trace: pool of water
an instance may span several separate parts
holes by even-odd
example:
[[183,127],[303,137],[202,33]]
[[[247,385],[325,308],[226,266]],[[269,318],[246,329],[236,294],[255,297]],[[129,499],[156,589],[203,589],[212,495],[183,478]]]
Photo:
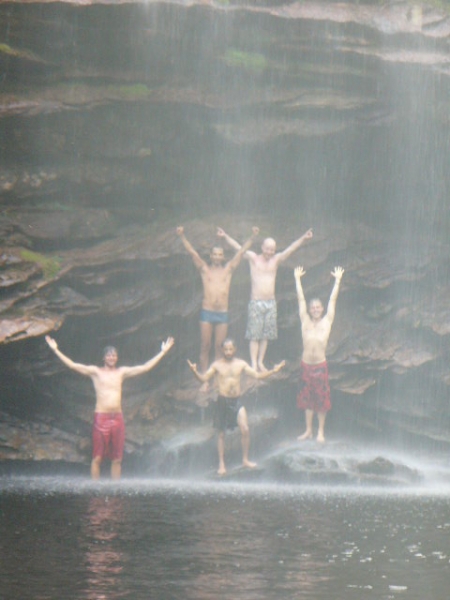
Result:
[[236,484],[226,482],[129,480],[94,483],[84,478],[4,477],[0,480],[0,532],[1,564],[0,597],[4,600],[84,599],[175,600],[239,599],[246,600],[312,599],[316,600],[387,599],[448,600],[450,575],[450,490],[441,488],[395,490]]

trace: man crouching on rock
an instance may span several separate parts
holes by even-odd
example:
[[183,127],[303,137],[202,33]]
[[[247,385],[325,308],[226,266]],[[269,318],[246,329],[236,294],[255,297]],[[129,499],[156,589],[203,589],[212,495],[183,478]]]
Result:
[[280,362],[271,370],[259,373],[243,360],[235,357],[236,349],[234,341],[227,338],[222,344],[222,351],[223,357],[215,361],[204,374],[200,374],[197,369],[197,365],[187,361],[192,371],[199,381],[206,382],[216,376],[219,394],[214,417],[214,428],[218,430],[218,446],[219,464],[218,475],[226,475],[226,469],[224,459],[225,443],[224,445],[225,431],[239,426],[241,432],[242,448],[242,463],[244,467],[251,468],[256,467],[256,463],[249,461],[249,452],[250,440],[247,413],[245,407],[240,400],[241,388],[241,377],[244,373],[256,379],[264,379],[278,372],[285,365],[285,361]]
[[57,342],[49,336],[44,337],[49,346],[62,362],[71,369],[83,375],[90,377],[94,385],[96,396],[93,430],[93,448],[91,468],[91,478],[99,479],[101,462],[105,458],[111,458],[111,477],[118,480],[121,475],[121,466],[123,454],[125,437],[125,429],[122,411],[122,384],[124,380],[150,371],[169,351],[175,342],[171,336],[161,345],[161,351],[151,359],[142,365],[130,367],[117,367],[118,355],[117,350],[112,346],[107,346],[104,350],[104,367],[76,363],[62,353],[58,348]]

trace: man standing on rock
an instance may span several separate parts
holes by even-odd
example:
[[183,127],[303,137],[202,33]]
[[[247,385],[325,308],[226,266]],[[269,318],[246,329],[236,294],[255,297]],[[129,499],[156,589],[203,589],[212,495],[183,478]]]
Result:
[[336,279],[330,297],[326,313],[323,317],[324,308],[322,302],[316,298],[312,299],[307,306],[302,286],[301,279],[305,273],[303,267],[299,266],[294,271],[302,332],[303,349],[301,367],[300,388],[297,399],[298,408],[305,410],[306,430],[298,439],[300,440],[311,439],[313,435],[313,416],[316,412],[318,419],[318,429],[317,442],[325,442],[324,431],[326,416],[331,407],[326,350],[335,314],[335,308],[344,269],[338,266],[330,274]]
[[[210,264],[203,260],[185,236],[183,227],[179,226],[176,231],[185,248],[190,255],[201,276],[203,285],[203,293],[202,308],[200,314],[200,330],[201,342],[199,362],[202,373],[206,371],[209,363],[209,357],[213,334],[215,338],[215,359],[220,357],[222,344],[227,335],[228,329],[228,306],[230,287],[232,274],[239,264],[244,254],[248,250],[259,231],[258,227],[253,227],[251,236],[238,251],[232,259],[224,265],[224,249],[218,246],[213,247],[210,254]],[[201,389],[206,392],[209,386],[205,385]],[[222,230],[218,227],[218,232]]]
[[240,399],[241,391],[241,378],[243,373],[257,379],[264,379],[278,372],[285,365],[285,361],[280,362],[272,370],[261,373],[253,369],[243,360],[235,357],[236,347],[233,339],[225,339],[222,345],[222,358],[216,360],[204,374],[198,373],[196,364],[187,361],[196,378],[203,382],[207,382],[214,376],[217,381],[219,394],[214,415],[214,428],[218,430],[218,444],[219,464],[218,475],[227,474],[224,459],[225,444],[224,446],[225,431],[239,426],[241,432],[242,448],[242,463],[245,468],[256,468],[256,463],[249,461],[249,453],[250,439],[247,414],[246,410]]
[[96,396],[93,430],[93,447],[91,467],[91,475],[93,479],[99,479],[101,463],[104,458],[109,458],[111,462],[111,477],[118,480],[121,475],[121,466],[123,454],[125,437],[125,429],[122,411],[122,384],[124,380],[147,372],[157,365],[160,361],[169,351],[175,342],[171,336],[161,345],[161,351],[154,357],[142,365],[130,367],[117,367],[118,355],[117,350],[112,346],[107,346],[104,350],[104,367],[76,363],[62,353],[58,348],[57,342],[49,336],[45,336],[46,341],[55,354],[66,366],[82,375],[90,377],[94,385]]
[[[276,243],[274,239],[268,237],[263,241],[260,254],[247,250],[244,256],[250,263],[251,287],[251,297],[248,307],[248,317],[246,335],[246,339],[250,340],[249,349],[252,368],[256,370],[265,371],[264,360],[269,340],[277,340],[277,306],[275,296],[275,286],[278,267],[283,262],[307,240],[314,236],[311,228],[282,252],[276,252]],[[228,244],[235,249],[241,249],[240,244],[219,228],[218,235],[224,237]]]

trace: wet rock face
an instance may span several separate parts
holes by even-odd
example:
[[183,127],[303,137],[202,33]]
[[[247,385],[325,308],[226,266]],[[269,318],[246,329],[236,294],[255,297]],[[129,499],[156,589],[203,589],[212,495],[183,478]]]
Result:
[[[277,280],[279,339],[269,345],[268,363],[285,358],[289,365],[274,382],[260,386],[262,395],[294,404],[301,344],[292,268],[302,263],[307,297],[320,296],[326,304],[332,284],[331,269],[340,263],[345,271],[328,353],[334,407],[327,424],[331,432],[351,436],[355,430],[438,448],[449,446],[448,387],[450,383],[449,350],[448,135],[449,17],[427,4],[264,3],[260,5],[195,3],[185,6],[169,3],[15,3],[0,6],[0,19],[8,33],[0,45],[0,234],[0,372],[3,458],[88,461],[83,445],[88,437],[93,404],[92,383],[68,371],[47,348],[42,335],[54,334],[62,350],[76,361],[99,364],[103,345],[116,344],[123,364],[139,363],[156,353],[167,334],[176,336],[176,348],[153,373],[125,383],[123,404],[128,424],[128,454],[137,454],[188,427],[198,419],[198,388],[186,366],[186,358],[198,360],[198,313],[201,302],[200,278],[175,233],[176,225],[184,224],[187,237],[206,259],[218,225],[243,242],[255,223],[262,229],[255,251],[265,236],[274,236],[281,250],[313,225],[314,237],[280,268]],[[248,357],[244,335],[249,287],[248,265],[242,264],[232,276],[230,333],[237,339],[240,356]]]

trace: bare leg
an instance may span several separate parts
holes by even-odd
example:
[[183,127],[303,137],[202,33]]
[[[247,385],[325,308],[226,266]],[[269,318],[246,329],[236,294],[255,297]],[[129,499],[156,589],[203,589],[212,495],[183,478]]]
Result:
[[257,340],[251,340],[249,346],[250,357],[251,361],[251,365],[254,370],[258,370],[258,363],[259,345],[259,341]]
[[313,417],[314,413],[311,409],[306,409],[305,413],[306,427],[305,433],[297,438],[299,440],[311,439],[313,434],[312,428],[313,422]]
[[119,460],[112,460],[111,465],[111,478],[116,480],[121,478],[121,461]]
[[256,463],[249,461],[249,455],[250,439],[247,414],[245,407],[241,407],[238,413],[237,421],[241,432],[242,456],[242,463],[245,467],[250,468],[254,468],[258,465]]
[[264,360],[267,349],[268,344],[268,340],[260,340],[259,345],[258,357],[257,361],[259,370],[263,372],[267,371],[267,370],[264,364]]
[[228,323],[220,323],[215,326],[215,361],[222,357],[222,346],[223,342],[226,338],[228,330]]
[[226,473],[226,469],[224,460],[225,442],[225,432],[219,432],[218,437],[217,446],[219,458],[219,467],[217,473],[220,475],[225,475]]
[[98,456],[93,458],[91,464],[91,478],[96,480],[99,479],[100,475],[100,466],[102,461],[102,457]]
[[325,422],[326,418],[326,412],[322,412],[318,413],[318,420],[319,426],[318,430],[317,441],[322,443],[325,442],[324,431]]
[[[211,323],[200,321],[200,332],[201,344],[199,362],[200,368],[200,372],[203,373],[208,369],[209,363],[209,357],[211,346],[212,337],[213,331],[213,326]],[[209,385],[206,381],[200,388],[201,391],[208,391]]]

